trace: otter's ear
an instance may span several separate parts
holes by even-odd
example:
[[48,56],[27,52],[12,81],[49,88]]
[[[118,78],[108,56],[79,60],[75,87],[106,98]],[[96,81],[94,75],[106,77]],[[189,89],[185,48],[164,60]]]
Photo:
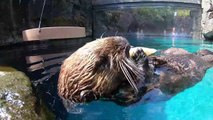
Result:
[[95,62],[94,69],[94,71],[103,70],[109,68],[109,62],[108,57],[104,56],[100,56]]

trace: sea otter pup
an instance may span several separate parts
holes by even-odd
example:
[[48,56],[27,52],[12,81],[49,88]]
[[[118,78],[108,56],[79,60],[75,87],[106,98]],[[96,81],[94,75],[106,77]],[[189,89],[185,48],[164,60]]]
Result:
[[[128,90],[130,88],[135,92],[131,93],[137,95],[140,91],[141,88],[145,85],[144,81],[145,79],[144,77],[145,75],[143,70],[138,68],[132,60],[129,55],[130,45],[126,39],[122,37],[117,36],[115,37],[109,37],[98,39],[88,43],[76,51],[63,62],[59,76],[58,85],[58,92],[59,96],[66,100],[68,100],[73,103],[77,103],[88,102],[102,98],[115,98],[116,94],[119,90],[119,87],[121,86],[127,88],[122,90]],[[127,84],[131,87],[126,86]]]

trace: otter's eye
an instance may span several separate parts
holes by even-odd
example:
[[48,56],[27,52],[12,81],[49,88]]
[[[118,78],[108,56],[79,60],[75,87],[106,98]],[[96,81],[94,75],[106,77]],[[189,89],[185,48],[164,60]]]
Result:
[[128,58],[129,58],[130,55],[129,54],[130,46],[128,45],[125,49],[125,53]]

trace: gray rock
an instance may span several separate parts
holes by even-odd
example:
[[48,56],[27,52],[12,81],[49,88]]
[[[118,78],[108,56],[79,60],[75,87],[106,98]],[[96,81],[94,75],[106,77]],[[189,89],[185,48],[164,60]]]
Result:
[[212,42],[213,38],[213,31],[209,31],[211,32],[204,33],[203,35],[206,40],[211,40]]
[[209,19],[211,18],[212,11],[209,11],[210,7],[211,9],[211,4],[213,4],[213,2],[210,0],[202,0],[202,19],[201,24],[202,28],[202,32],[205,34],[213,30],[213,19]]
[[39,113],[36,113],[35,109],[36,107],[36,99],[32,92],[31,84],[29,80],[25,75],[25,74],[12,68],[2,67],[0,67],[0,119],[3,120],[12,120],[16,119],[21,120],[39,120],[54,119],[54,117],[43,105],[37,112]]

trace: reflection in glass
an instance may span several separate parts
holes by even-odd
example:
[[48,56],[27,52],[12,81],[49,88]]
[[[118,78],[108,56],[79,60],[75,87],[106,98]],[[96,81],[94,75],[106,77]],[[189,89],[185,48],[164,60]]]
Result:
[[196,7],[195,8],[191,7],[182,7],[160,6],[141,6],[129,8],[125,7],[117,7],[116,9],[116,4],[114,9],[108,9],[106,5],[104,9],[98,9],[94,11],[94,17],[93,15],[94,21],[95,21],[93,26],[94,28],[94,36],[96,37],[100,37],[100,36],[103,32],[107,32],[108,35],[113,35],[117,32],[123,35],[136,34],[136,36],[152,35],[157,36],[171,36],[188,37],[199,38],[200,36],[200,22],[199,24],[200,9]]

